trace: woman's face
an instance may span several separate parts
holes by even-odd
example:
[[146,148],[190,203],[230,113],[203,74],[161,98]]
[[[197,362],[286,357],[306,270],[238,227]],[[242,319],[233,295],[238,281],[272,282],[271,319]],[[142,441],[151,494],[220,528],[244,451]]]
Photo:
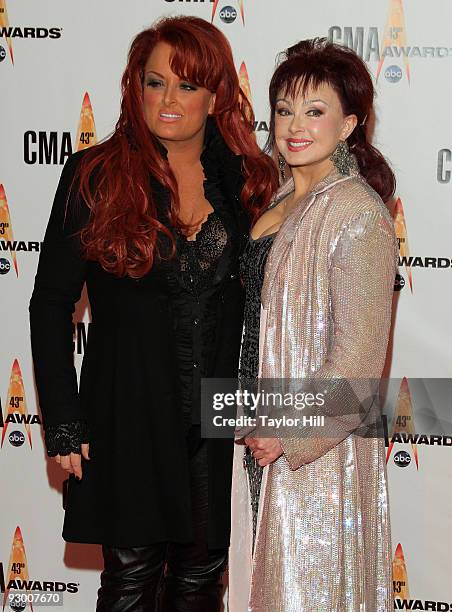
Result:
[[320,171],[324,167],[325,171],[330,171],[332,162],[328,160],[340,140],[345,140],[352,132],[356,124],[356,115],[344,116],[339,98],[331,86],[327,84],[323,84],[316,89],[308,88],[305,94],[299,93],[293,98],[287,94],[278,95],[275,112],[275,138],[277,146],[280,152],[291,167],[316,165]]
[[215,95],[206,89],[182,79],[172,72],[170,65],[172,50],[171,46],[162,42],[156,45],[150,55],[145,65],[144,72],[143,97],[145,121],[151,133],[163,143],[171,143],[195,141],[203,141],[205,126],[208,114],[213,111],[215,100]]

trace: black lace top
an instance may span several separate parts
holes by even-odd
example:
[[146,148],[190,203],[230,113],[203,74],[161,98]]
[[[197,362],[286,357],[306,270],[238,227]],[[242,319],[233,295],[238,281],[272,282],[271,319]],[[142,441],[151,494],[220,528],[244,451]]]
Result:
[[174,330],[181,395],[180,402],[186,424],[200,424],[200,398],[201,378],[211,376],[210,366],[215,350],[215,331],[217,327],[217,311],[220,285],[226,276],[232,279],[239,277],[238,264],[238,238],[237,231],[227,207],[223,201],[220,193],[213,183],[206,186],[206,197],[214,208],[202,225],[194,240],[188,240],[180,233],[177,238],[177,257],[171,262],[171,270],[167,277],[169,290],[172,295],[172,306]]
[[258,375],[259,357],[259,335],[260,323],[261,291],[264,278],[266,260],[274,239],[275,234],[271,234],[255,239],[250,238],[240,259],[240,272],[246,294],[244,321],[244,331],[242,343],[239,375],[242,384],[252,386]]
[[[244,329],[242,343],[239,374],[240,383],[242,388],[255,392],[255,383],[258,376],[259,360],[259,338],[260,326],[261,292],[264,279],[266,261],[274,238],[276,234],[270,234],[254,240],[250,238],[243,254],[240,259],[240,272],[244,284],[246,295],[244,319]],[[253,457],[247,445],[244,449],[244,465],[248,474],[253,523],[253,546],[256,532],[260,490],[263,469]]]

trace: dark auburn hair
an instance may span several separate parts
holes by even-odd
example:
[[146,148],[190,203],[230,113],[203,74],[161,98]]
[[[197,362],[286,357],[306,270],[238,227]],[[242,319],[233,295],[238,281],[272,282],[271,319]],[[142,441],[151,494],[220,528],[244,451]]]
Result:
[[328,41],[324,38],[315,38],[297,43],[282,54],[282,61],[277,68],[271,80],[269,92],[271,111],[269,134],[266,150],[271,153],[275,147],[275,113],[276,101],[281,93],[294,96],[300,93],[304,95],[309,88],[315,89],[323,84],[330,85],[339,97],[344,115],[357,115],[357,125],[347,140],[350,148],[356,156],[361,174],[386,203],[393,195],[395,190],[395,176],[384,157],[368,140],[367,123],[372,110],[375,91],[371,77],[365,64],[354,51]]
[[149,187],[149,174],[170,191],[170,205],[169,216],[173,227],[179,228],[183,225],[178,221],[179,201],[176,179],[166,159],[161,153],[157,139],[151,135],[145,121],[143,106],[143,71],[150,54],[158,42],[165,42],[172,47],[171,69],[178,76],[217,94],[213,113],[218,128],[226,144],[232,152],[243,156],[242,169],[245,181],[241,196],[243,205],[254,216],[269,202],[278,182],[278,174],[273,162],[257,145],[253,130],[254,116],[249,102],[240,88],[230,45],[219,29],[200,18],[183,16],[162,19],[136,36],[131,45],[126,68],[122,78],[122,96],[120,116],[112,136],[106,141],[87,151],[82,160],[78,177],[81,195],[90,209],[89,222],[80,234],[86,258],[98,261],[105,270],[119,276],[142,277],[150,270],[156,258],[163,257],[159,250],[158,235],[166,235],[171,241],[174,255],[174,240],[170,231],[158,221],[156,205]]

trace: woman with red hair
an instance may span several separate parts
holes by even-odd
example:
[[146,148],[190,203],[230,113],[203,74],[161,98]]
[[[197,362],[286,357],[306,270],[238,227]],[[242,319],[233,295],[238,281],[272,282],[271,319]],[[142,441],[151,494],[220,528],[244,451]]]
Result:
[[230,612],[357,612],[361,611],[388,612],[393,609],[391,549],[384,440],[379,427],[378,386],[386,358],[398,250],[392,219],[384,203],[392,197],[395,186],[394,174],[380,152],[370,144],[367,127],[375,92],[367,67],[355,52],[322,39],[304,40],[289,49],[271,79],[269,150],[277,152],[282,172],[288,175],[267,210],[257,219],[242,260],[246,293],[245,322],[240,368],[242,380],[258,382],[265,397],[277,398],[268,415],[266,402],[259,406],[255,430],[239,432],[234,461],[230,578]]
[[[223,574],[229,541],[232,440],[202,440],[200,433],[200,377],[233,377],[236,373],[242,325],[243,297],[238,272],[238,257],[252,217],[268,202],[277,182],[277,169],[254,141],[252,109],[240,88],[229,43],[218,29],[197,17],[165,18],[138,35],[132,44],[122,82],[122,110],[113,135],[103,143],[71,157],[63,170],[46,232],[30,306],[33,359],[48,452],[70,475],[63,535],[67,541],[103,544],[104,565],[96,610],[106,612],[155,610],[158,599],[161,611],[213,612],[221,608]],[[92,317],[78,392],[72,352],[72,312],[86,282]]]

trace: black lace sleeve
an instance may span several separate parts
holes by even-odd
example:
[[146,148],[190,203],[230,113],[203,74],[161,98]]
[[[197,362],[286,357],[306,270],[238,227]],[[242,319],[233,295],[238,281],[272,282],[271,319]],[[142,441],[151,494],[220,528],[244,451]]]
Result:
[[47,426],[45,430],[45,441],[47,449],[47,453],[49,457],[53,457],[59,454],[64,456],[72,453],[81,454],[80,444],[89,442],[88,429],[86,422],[82,421],[75,421],[73,422]]

